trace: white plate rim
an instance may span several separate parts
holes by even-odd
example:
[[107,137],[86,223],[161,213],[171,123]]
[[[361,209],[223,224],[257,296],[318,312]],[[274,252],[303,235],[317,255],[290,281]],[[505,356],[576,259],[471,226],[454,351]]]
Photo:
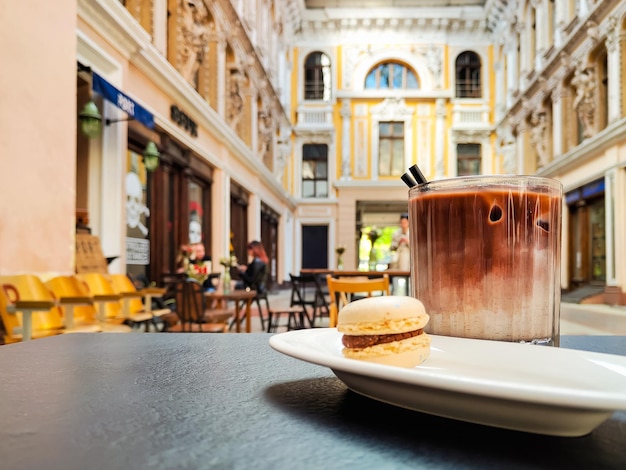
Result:
[[[278,333],[270,337],[269,344],[275,350],[288,356],[335,370],[412,385],[446,390],[468,395],[506,399],[520,402],[592,410],[626,410],[626,357],[616,355],[554,347],[450,337],[431,335],[431,357],[418,367],[410,369],[377,364],[345,358],[341,354],[341,334],[334,328],[315,328]],[[579,387],[555,384],[544,385],[534,382],[530,383],[522,377],[517,381],[486,379],[465,376],[462,369],[454,376],[439,373],[432,361],[432,356],[452,346],[484,351],[496,357],[502,354],[520,354],[528,351],[520,348],[529,348],[534,361],[541,360],[543,368],[555,362],[570,364],[572,368],[572,378],[576,378],[577,364],[584,362],[592,367],[608,368],[624,378],[624,389],[597,389],[593,387]],[[532,363],[527,369],[532,373]],[[333,349],[329,352],[329,343]]]

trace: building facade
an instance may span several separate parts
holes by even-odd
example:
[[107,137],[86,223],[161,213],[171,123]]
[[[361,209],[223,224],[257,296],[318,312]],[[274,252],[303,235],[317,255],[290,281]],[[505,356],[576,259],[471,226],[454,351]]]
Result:
[[[64,273],[75,268],[75,224],[85,225],[99,238],[111,271],[137,273],[156,283],[175,270],[179,246],[200,239],[215,263],[232,252],[243,262],[248,241],[261,238],[270,255],[272,281],[279,285],[303,267],[333,267],[337,261],[336,247],[344,246],[343,266],[354,269],[362,264],[361,242],[367,229],[395,225],[407,206],[408,190],[399,177],[415,163],[429,180],[474,174],[533,174],[560,179],[565,187],[563,231],[562,287],[598,286],[607,303],[626,303],[626,174],[626,101],[624,96],[626,5],[618,0],[464,0],[445,2],[417,0],[389,9],[380,1],[268,0],[65,0],[52,11],[13,4],[5,8],[2,56],[12,68],[0,78],[0,85],[15,97],[0,113],[5,153],[1,159],[8,183],[0,188],[1,196],[12,203],[2,209],[4,231],[0,231],[2,272]],[[49,71],[39,105],[29,107],[39,136],[33,140],[14,117],[18,102],[29,102],[43,67]],[[92,102],[101,118],[101,132],[87,137],[78,118]],[[35,184],[21,199],[14,198],[16,181],[26,172]],[[144,155],[156,148],[160,158],[156,169]],[[34,219],[53,230],[27,232]],[[27,22],[33,33],[28,37],[15,26]],[[44,142],[51,147],[41,165]],[[53,108],[54,120],[42,118]]]

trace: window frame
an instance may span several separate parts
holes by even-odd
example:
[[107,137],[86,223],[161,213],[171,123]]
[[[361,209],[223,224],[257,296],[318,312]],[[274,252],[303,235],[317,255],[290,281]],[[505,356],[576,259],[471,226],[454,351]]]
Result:
[[[330,58],[326,53],[319,51],[312,51],[305,57],[302,65],[303,69],[303,99],[307,101],[315,101],[330,102],[332,97],[332,64]],[[325,58],[328,63],[323,64]]]
[[[326,143],[318,143],[308,142],[302,144],[301,176],[300,181],[301,186],[300,191],[302,198],[312,199],[317,198],[328,198],[330,193],[329,172],[329,145]],[[318,167],[317,163],[313,165],[313,178],[305,178],[305,166],[307,162],[323,162],[325,163],[325,176],[318,176]],[[313,182],[313,195],[305,194],[305,183]],[[314,151],[318,155],[308,154],[307,150],[314,148],[319,149]],[[323,182],[325,189],[325,195],[323,191],[318,191],[319,187]],[[322,148],[326,152],[321,152]]]
[[[364,90],[420,90],[420,80],[418,74],[408,65],[398,61],[389,60],[387,61],[379,62],[369,69],[365,76],[363,83]],[[380,86],[381,74],[386,66],[388,70],[387,76],[390,82],[387,86]],[[395,81],[396,71],[396,67],[401,71],[401,78],[402,86],[397,87],[393,86]],[[409,78],[412,76],[415,82],[415,87],[406,86],[409,84]],[[368,81],[373,75],[375,78],[374,86],[368,86]]]
[[[473,51],[463,51],[455,58],[455,97],[461,99],[478,99],[483,97],[482,68],[482,62],[479,54]],[[469,58],[466,63],[461,63],[465,56]]]
[[[482,155],[483,151],[481,143],[473,142],[462,142],[456,144],[457,175],[458,176],[477,176],[483,174],[482,170],[483,160]],[[463,173],[459,171],[462,166],[460,165],[461,161],[471,162],[478,161],[478,173]],[[478,153],[468,153],[462,154],[458,151],[462,147],[469,147],[472,146],[476,146]]]
[[[406,156],[406,138],[405,125],[404,121],[392,120],[382,120],[377,122],[378,128],[378,149],[377,174],[381,177],[398,177],[402,175]],[[382,150],[381,144],[383,144],[389,141],[390,156],[388,166],[388,173],[381,172]],[[401,142],[402,155],[396,155],[397,142]],[[381,132],[382,128],[387,125],[389,126],[390,132],[385,135]],[[397,136],[394,131],[398,128],[402,130],[401,135]],[[394,168],[399,163],[399,171],[397,174],[393,173]],[[401,160],[398,162],[394,161],[397,157]]]

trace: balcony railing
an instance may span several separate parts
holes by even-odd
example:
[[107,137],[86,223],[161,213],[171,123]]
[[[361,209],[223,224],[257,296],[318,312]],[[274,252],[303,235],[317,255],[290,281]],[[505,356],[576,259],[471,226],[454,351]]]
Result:
[[297,127],[305,127],[316,128],[332,126],[332,108],[329,106],[307,106],[298,108],[297,113]]

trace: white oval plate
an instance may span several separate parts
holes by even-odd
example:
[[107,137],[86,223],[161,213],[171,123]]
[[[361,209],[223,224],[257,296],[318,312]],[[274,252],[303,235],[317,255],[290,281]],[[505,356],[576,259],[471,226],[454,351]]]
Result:
[[432,340],[430,357],[421,365],[410,369],[376,364],[342,357],[341,334],[334,328],[318,328],[292,331],[270,337],[270,346],[281,353],[308,362],[328,367],[353,391],[368,397],[398,406],[434,415],[480,424],[521,431],[558,436],[580,436],[588,433],[607,419],[615,410],[626,410],[626,357],[614,355],[525,344],[457,338],[431,335]]

